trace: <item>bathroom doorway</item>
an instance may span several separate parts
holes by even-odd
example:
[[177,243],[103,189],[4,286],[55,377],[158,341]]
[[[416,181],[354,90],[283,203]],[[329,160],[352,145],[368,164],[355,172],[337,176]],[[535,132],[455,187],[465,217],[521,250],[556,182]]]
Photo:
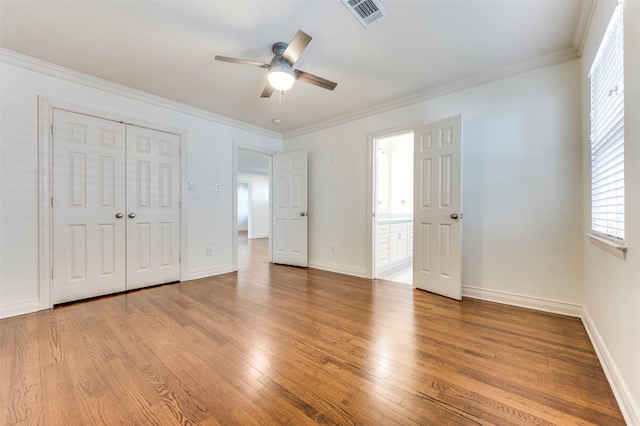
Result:
[[375,168],[374,179],[374,192],[375,220],[373,244],[374,252],[374,277],[413,285],[413,186],[414,178],[413,173],[414,131],[409,131],[381,137],[374,138],[374,164]]

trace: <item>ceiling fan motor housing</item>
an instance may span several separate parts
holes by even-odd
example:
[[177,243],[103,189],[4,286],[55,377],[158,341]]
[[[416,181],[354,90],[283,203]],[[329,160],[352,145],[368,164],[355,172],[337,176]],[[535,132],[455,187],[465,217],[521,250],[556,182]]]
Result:
[[277,57],[281,57],[288,46],[288,44],[283,42],[277,42],[272,45],[272,51],[276,56]]

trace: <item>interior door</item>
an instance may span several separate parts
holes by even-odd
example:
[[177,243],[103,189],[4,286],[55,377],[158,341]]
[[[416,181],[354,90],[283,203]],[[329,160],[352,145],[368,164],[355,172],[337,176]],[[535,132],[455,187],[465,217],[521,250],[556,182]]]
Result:
[[462,189],[462,115],[454,117],[427,125],[415,133],[414,150],[414,268],[413,279],[414,287],[455,299],[461,300],[461,249]]
[[52,187],[53,221],[53,266],[54,304],[126,290],[125,247],[125,127],[120,123],[54,109],[53,146],[53,183]]
[[308,227],[307,202],[307,151],[301,151],[275,155],[273,157],[273,222],[272,226],[273,232],[272,241],[273,263],[307,267],[308,263],[307,231]]
[[172,134],[56,109],[53,118],[53,180],[52,189],[53,269],[53,304],[77,300],[180,280],[180,136]]
[[126,221],[127,225],[127,289],[134,289],[156,284],[179,281],[180,275],[180,137],[174,134],[128,125],[127,130],[127,183],[126,187],[127,209]]

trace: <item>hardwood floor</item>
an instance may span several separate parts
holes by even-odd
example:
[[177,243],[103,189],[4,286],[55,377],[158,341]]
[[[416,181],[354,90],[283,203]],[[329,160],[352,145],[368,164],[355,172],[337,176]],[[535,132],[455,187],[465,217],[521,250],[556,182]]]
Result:
[[188,424],[219,425],[285,424],[512,425],[625,424],[580,320],[566,317],[469,299],[458,302],[387,281],[372,281],[316,270],[267,264],[265,239],[240,242],[240,272],[90,300],[0,321],[0,424],[78,425],[83,424]]

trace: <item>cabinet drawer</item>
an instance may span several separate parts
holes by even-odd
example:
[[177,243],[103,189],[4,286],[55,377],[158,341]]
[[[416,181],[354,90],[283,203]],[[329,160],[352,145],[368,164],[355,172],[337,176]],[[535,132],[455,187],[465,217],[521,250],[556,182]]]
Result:
[[383,225],[377,225],[377,233],[380,234],[388,234],[390,230],[390,226],[387,224]]
[[389,253],[388,249],[383,251],[379,251],[377,256],[378,258],[377,266],[384,266],[389,264]]
[[384,234],[386,235],[381,235],[377,237],[377,248],[380,249],[384,250],[389,248],[389,234]]
[[407,230],[407,223],[398,223],[396,224],[391,224],[390,227],[390,233],[406,232]]

